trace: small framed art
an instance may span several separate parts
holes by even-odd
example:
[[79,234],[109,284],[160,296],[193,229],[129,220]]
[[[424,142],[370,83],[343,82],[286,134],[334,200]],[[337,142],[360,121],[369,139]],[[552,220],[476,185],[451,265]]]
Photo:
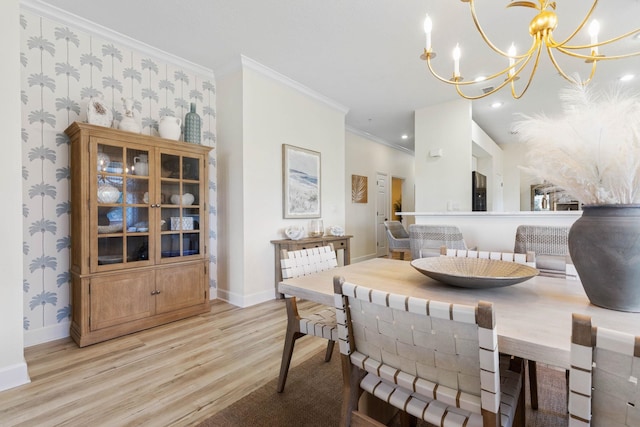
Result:
[[364,176],[356,175],[352,175],[352,203],[368,203],[368,177]]

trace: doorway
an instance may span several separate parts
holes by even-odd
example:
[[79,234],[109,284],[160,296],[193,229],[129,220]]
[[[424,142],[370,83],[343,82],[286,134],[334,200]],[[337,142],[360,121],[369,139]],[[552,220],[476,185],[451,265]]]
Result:
[[388,243],[384,223],[389,217],[389,202],[388,181],[388,177],[386,173],[376,172],[376,226],[377,254],[378,257],[387,256],[388,248]]
[[397,213],[395,212],[402,211],[403,190],[404,180],[403,178],[392,177],[391,194],[391,210],[391,220],[399,221],[402,222],[402,217],[395,214]]

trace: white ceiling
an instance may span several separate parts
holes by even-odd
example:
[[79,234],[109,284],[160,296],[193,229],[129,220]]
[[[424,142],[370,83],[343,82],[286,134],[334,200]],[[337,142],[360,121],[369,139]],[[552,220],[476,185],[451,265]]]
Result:
[[[434,62],[436,69],[448,77],[452,72],[451,50],[457,41],[462,48],[461,72],[466,81],[506,67],[505,59],[489,52],[476,31],[468,10],[468,3],[452,0],[113,0],[101,2],[81,0],[42,0],[46,3],[213,70],[219,77],[244,55],[349,108],[346,125],[381,140],[413,150],[414,110],[459,98],[454,88],[438,81],[426,71],[426,64],[419,58],[424,46],[423,20],[427,11],[434,21],[433,46],[438,55]],[[473,119],[499,144],[514,142],[518,138],[509,132],[516,113],[554,113],[558,111],[558,90],[567,84],[550,66],[548,57],[543,53],[539,69],[529,90],[520,100],[514,100],[506,89],[499,93],[473,103]],[[513,41],[520,52],[529,47],[528,24],[536,12],[529,8],[505,8],[508,0],[487,2],[479,1],[476,7],[481,24],[496,45],[505,51]],[[640,0],[608,0],[600,2],[594,13],[601,23],[601,40],[640,27]],[[557,41],[566,38],[589,8],[586,0],[556,0],[559,25],[554,34]],[[636,73],[636,78],[628,87],[640,88],[640,55],[629,59],[600,63],[594,81],[600,86],[626,73]],[[570,73],[578,71],[585,78],[590,67],[580,60],[561,61]],[[620,44],[625,51],[640,51],[640,40],[632,39]],[[574,45],[589,42],[587,33],[576,37]],[[495,101],[505,102],[501,109],[492,109],[489,105]],[[601,53],[612,54],[611,48],[601,48]],[[401,134],[406,134],[410,137],[403,142]],[[479,87],[469,93],[482,93]]]

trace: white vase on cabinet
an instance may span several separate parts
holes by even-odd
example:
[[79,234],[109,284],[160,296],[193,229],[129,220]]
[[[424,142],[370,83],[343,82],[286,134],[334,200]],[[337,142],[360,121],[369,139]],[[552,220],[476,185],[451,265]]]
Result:
[[171,116],[164,116],[160,118],[158,127],[159,135],[163,138],[175,140],[179,140],[181,132],[181,128],[182,120],[179,118]]

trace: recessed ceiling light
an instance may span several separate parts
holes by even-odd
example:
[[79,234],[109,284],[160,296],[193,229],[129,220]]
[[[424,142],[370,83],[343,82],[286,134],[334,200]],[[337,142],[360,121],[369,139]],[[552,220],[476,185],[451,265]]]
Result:
[[497,102],[493,102],[491,105],[492,108],[500,108],[503,104],[502,102],[498,101]]
[[486,80],[486,77],[484,76],[479,76],[474,79],[475,82],[480,82]]
[[623,82],[626,82],[631,80],[635,77],[634,76],[633,74],[627,74],[622,76],[621,76],[619,80]]
[[404,140],[408,139],[408,135],[404,134],[400,137]]

